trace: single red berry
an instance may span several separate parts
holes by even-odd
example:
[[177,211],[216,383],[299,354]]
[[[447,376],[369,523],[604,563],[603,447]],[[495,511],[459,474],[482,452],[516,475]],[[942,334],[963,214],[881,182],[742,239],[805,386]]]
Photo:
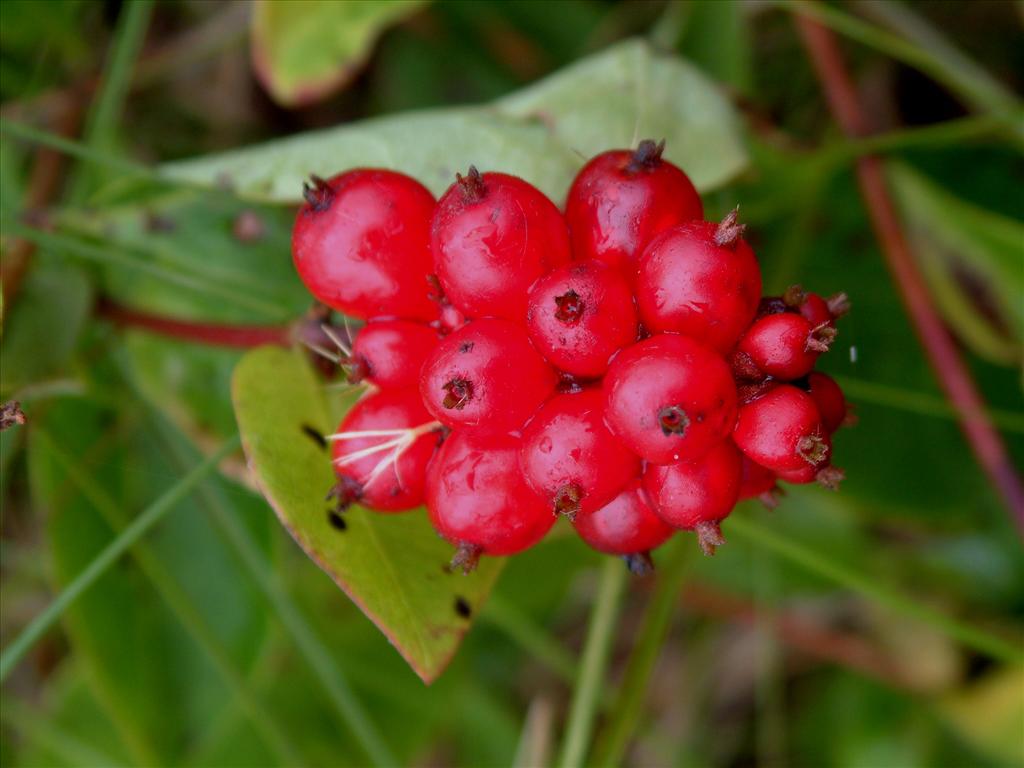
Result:
[[648,245],[640,259],[636,287],[637,302],[642,324],[649,332],[677,332],[693,337],[722,353],[731,349],[755,316],[760,301],[761,273],[752,250],[740,236],[742,228],[735,222],[735,211],[719,224],[700,221],[690,222],[663,232]]
[[532,340],[538,349],[556,367],[568,373],[585,378],[597,378],[606,371],[609,358],[621,348],[635,341],[637,334],[637,319],[630,285],[619,272],[599,262],[585,262],[565,266],[551,272],[535,284],[528,295],[527,326]]
[[788,288],[781,298],[789,310],[799,312],[815,328],[824,325],[833,326],[836,319],[849,311],[850,307],[849,301],[845,293],[838,293],[826,299],[817,294],[810,292],[805,292],[800,285],[795,285]]
[[526,294],[532,283],[550,270],[570,261],[568,234],[564,220],[555,205],[536,188],[519,178],[500,173],[479,173],[471,167],[469,174],[456,182],[440,199],[433,217],[431,242],[436,273],[451,304],[470,318],[495,316],[523,323],[526,310]]
[[343,313],[357,318],[398,317],[413,320],[433,320],[438,308],[429,300],[425,276],[432,271],[429,232],[435,202],[430,192],[417,181],[400,173],[377,169],[356,169],[325,180],[314,176],[312,185],[305,186],[306,204],[300,208],[293,230],[292,249],[294,263],[301,279],[317,299]]
[[471,570],[479,554],[507,555],[522,551],[541,540],[556,520],[547,501],[532,491],[522,476],[517,463],[522,441],[512,435],[471,431],[454,431],[445,441],[428,470],[426,494],[430,519],[439,534],[460,548],[453,564]]
[[568,194],[566,205],[566,220],[570,229],[574,258],[578,260],[598,260],[618,269],[632,279],[640,255],[649,242],[662,231],[687,221],[704,217],[702,204],[696,189],[683,171],[661,157],[665,145],[646,140],[635,151],[625,150],[608,151],[591,159],[577,175]]
[[673,533],[673,529],[660,519],[651,509],[639,478],[633,480],[608,503],[592,513],[577,517],[573,524],[580,537],[595,550],[614,555],[635,555],[649,552],[664,543]]
[[807,375],[813,367],[819,354],[828,349],[835,332],[828,326],[821,326],[816,329],[801,315],[787,312],[760,317],[749,327],[737,346],[737,352],[732,359],[735,372],[740,379],[749,377],[746,360],[752,362],[753,366],[764,375],[784,380],[794,380]]
[[826,431],[830,434],[836,431],[844,422],[847,416],[847,404],[841,388],[833,379],[824,373],[816,372],[811,372],[807,378],[807,388],[817,407]]
[[730,439],[720,441],[707,455],[692,461],[682,461],[667,465],[649,465],[643,475],[643,485],[653,509],[662,520],[673,527],[697,532],[700,545],[705,554],[714,554],[714,547],[723,543],[719,523],[730,514],[737,501],[740,487],[742,456]]
[[745,499],[758,498],[768,509],[774,509],[778,504],[778,496],[781,492],[777,485],[777,476],[775,472],[758,464],[743,454],[739,499]]
[[819,413],[811,396],[792,385],[783,384],[773,388],[758,398],[741,406],[733,434],[736,445],[752,460],[778,473],[798,470],[808,465],[822,466],[829,455],[829,447]]
[[640,460],[626,449],[604,424],[604,398],[600,390],[590,390],[575,394],[560,394],[547,401],[524,429],[520,464],[524,477],[534,490],[547,499],[554,514],[566,514],[571,520],[594,511],[612,500],[626,484],[640,473]]
[[469,427],[498,431],[518,430],[553,392],[558,380],[555,373],[531,344],[524,328],[506,320],[486,318],[472,321],[443,339],[428,356],[420,372],[420,390],[425,406],[439,421],[452,428]]
[[610,428],[632,452],[651,462],[662,464],[698,458],[729,434],[736,419],[737,392],[729,369],[723,359],[706,347],[687,337],[673,334],[659,334],[626,348],[613,359],[603,383],[606,400],[605,418]]
[[359,331],[352,345],[351,354],[342,365],[346,370],[350,382],[355,383],[365,381],[382,389],[415,388],[418,384],[420,370],[424,361],[439,340],[437,332],[428,326],[407,321],[389,320],[370,322]]
[[426,411],[415,388],[375,392],[359,400],[342,421],[336,434],[330,436],[335,471],[339,478],[339,483],[332,492],[341,507],[357,502],[377,511],[392,512],[410,510],[423,504],[427,466],[439,442],[440,426]]

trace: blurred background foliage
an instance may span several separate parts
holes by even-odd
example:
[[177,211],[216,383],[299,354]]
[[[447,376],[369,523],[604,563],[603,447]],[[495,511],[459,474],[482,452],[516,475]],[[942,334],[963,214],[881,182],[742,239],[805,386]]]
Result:
[[[553,763],[566,722],[602,561],[574,538],[559,535],[508,563],[450,666],[427,688],[377,630],[288,537],[252,486],[238,454],[182,489],[182,478],[238,431],[230,400],[230,373],[244,351],[153,334],[126,310],[193,321],[276,326],[301,318],[309,303],[288,258],[292,208],[211,172],[224,158],[178,166],[167,163],[409,110],[489,103],[633,37],[690,62],[729,104],[720,133],[739,136],[738,164],[705,186],[708,214],[719,217],[739,202],[771,292],[797,281],[824,294],[845,289],[855,305],[822,367],[844,384],[860,422],[836,437],[836,455],[849,474],[840,494],[795,487],[775,513],[742,504],[725,528],[729,542],[714,559],[693,558],[686,538],[658,553],[659,576],[628,583],[615,625],[589,763],[658,766],[1024,766],[1024,560],[1019,534],[966,444],[913,332],[870,229],[854,176],[854,160],[868,149],[884,153],[900,212],[936,306],[959,342],[1018,467],[1024,462],[1021,374],[1024,303],[1024,174],[1019,94],[1024,78],[1021,5],[1007,1],[815,3],[814,12],[835,28],[879,135],[855,141],[840,137],[793,23],[801,4],[752,0],[705,2],[195,2],[6,1],[0,5],[0,178],[4,292],[0,395],[21,401],[30,423],[0,433],[0,636],[4,649],[138,513],[165,499],[166,517],[75,602],[6,677],[0,696],[0,762],[13,766],[180,765],[537,765]],[[260,174],[328,173],[356,150],[345,132],[303,168],[273,146],[258,156]],[[544,173],[545,155],[512,139],[483,157],[467,156],[477,129],[470,120],[467,135],[444,150],[456,167],[514,157]],[[417,149],[446,139],[410,134],[402,151],[418,164]],[[622,142],[614,116],[625,107],[608,98],[609,143]],[[699,90],[658,95],[685,110]],[[585,101],[608,83],[590,79]],[[588,125],[585,146],[603,129]]]

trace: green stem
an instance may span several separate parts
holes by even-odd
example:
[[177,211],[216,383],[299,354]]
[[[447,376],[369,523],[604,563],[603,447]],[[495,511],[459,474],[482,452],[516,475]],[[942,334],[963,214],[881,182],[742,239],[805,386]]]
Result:
[[81,741],[76,737],[54,724],[54,718],[44,716],[30,709],[12,697],[4,699],[0,708],[0,719],[21,734],[31,734],[32,741],[64,760],[70,765],[101,766],[108,768],[121,768],[124,764],[120,761],[100,751],[96,747]]
[[197,292],[229,301],[241,308],[257,312],[263,316],[277,320],[286,320],[287,312],[279,304],[255,298],[245,293],[225,289],[202,274],[190,274],[169,270],[151,260],[129,256],[119,251],[90,244],[65,235],[50,233],[22,224],[12,217],[4,215],[0,220],[7,233],[30,241],[41,247],[51,251],[61,251],[71,256],[100,264],[127,268],[153,276],[165,281]]
[[787,537],[774,529],[746,516],[736,514],[728,522],[728,534],[746,540],[829,580],[878,603],[929,625],[970,647],[994,658],[1011,663],[1024,662],[1024,651],[1010,642],[988,632],[965,624],[944,614],[926,607],[893,588],[876,583],[867,576],[805,546],[795,539]]
[[[298,751],[259,700],[211,626],[195,606],[189,596],[151,548],[140,541],[132,549],[131,553],[141,569],[199,647],[204,651],[269,747],[275,751],[283,764],[289,766],[302,765],[303,761]],[[37,427],[33,434],[34,438],[43,442],[47,450],[79,489],[85,499],[97,509],[115,532],[120,532],[128,522],[116,503],[74,459],[57,446],[49,434]]]
[[627,665],[619,695],[609,714],[608,721],[594,749],[594,758],[590,761],[590,765],[614,767],[620,764],[641,716],[649,681],[675,612],[678,594],[691,561],[689,556],[694,547],[689,538],[677,537],[664,563],[659,564],[657,585],[648,605]]
[[[241,562],[279,618],[326,693],[340,720],[351,732],[374,765],[391,766],[399,764],[332,658],[328,650],[274,575],[274,570],[262,554],[245,527],[230,510],[217,489],[208,486],[200,489],[200,495],[213,520],[236,551]],[[149,402],[144,400],[151,413],[158,434],[177,463],[185,463],[185,454],[194,452],[185,440]]]
[[4,680],[40,637],[44,635],[82,593],[90,587],[132,546],[193,490],[205,476],[215,469],[222,459],[238,448],[240,442],[237,435],[227,441],[216,451],[192,470],[148,507],[103,550],[92,561],[80,574],[73,579],[45,610],[35,618],[0,654],[0,683]]
[[614,626],[618,616],[621,600],[629,572],[617,558],[606,557],[603,564],[597,594],[583,651],[579,679],[572,698],[567,729],[558,764],[562,768],[579,768],[583,766],[605,677],[605,671],[614,636]]
[[0,134],[9,136],[16,139],[54,149],[83,161],[100,166],[123,175],[138,176],[153,179],[162,178],[157,171],[145,165],[127,160],[117,155],[92,148],[83,144],[29,125],[0,118]]
[[480,617],[506,634],[533,657],[545,665],[567,683],[571,685],[577,680],[577,664],[569,652],[520,611],[517,607],[508,603],[497,594],[491,594]]
[[[902,410],[918,414],[956,420],[957,414],[951,405],[940,397],[889,385],[852,378],[847,376],[832,375],[849,399]],[[1024,434],[1024,415],[1011,411],[990,408],[985,410],[993,424],[1005,431]]]
[[993,87],[994,80],[985,73],[984,77],[978,77],[976,72],[955,67],[916,44],[886,30],[845,13],[825,3],[802,0],[773,0],[775,5],[790,12],[806,16],[844,35],[921,71],[979,110],[995,114],[1019,142],[1024,134],[1017,115],[1020,105],[1012,93],[998,85]]
[[[134,65],[143,44],[153,7],[153,0],[133,0],[123,4],[99,90],[91,105],[84,131],[84,142],[87,147],[102,151],[112,151],[116,146],[118,125],[130,85]],[[70,200],[80,201],[103,180],[104,174],[97,174],[95,168],[86,168],[76,175],[71,188]]]

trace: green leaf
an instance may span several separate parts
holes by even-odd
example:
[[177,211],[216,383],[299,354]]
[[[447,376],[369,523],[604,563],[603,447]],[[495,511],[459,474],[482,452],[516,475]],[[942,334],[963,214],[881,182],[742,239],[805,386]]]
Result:
[[328,454],[307,432],[330,433],[332,426],[323,388],[299,353],[265,346],[248,354],[237,366],[233,381],[233,399],[249,467],[265,496],[295,540],[382,631],[422,679],[428,683],[435,679],[449,662],[470,622],[455,607],[460,597],[476,615],[502,567],[502,560],[486,558],[470,576],[448,573],[445,567],[453,548],[436,535],[422,509],[399,515],[381,515],[356,507],[345,513],[346,528],[340,531],[331,524],[324,495],[335,481]]
[[[144,575],[137,563],[124,558],[78,598],[63,619],[76,656],[85,666],[98,697],[132,752],[135,763],[174,763],[188,744],[189,734],[197,731],[232,698],[212,663]],[[148,536],[144,545],[175,579],[176,585],[240,669],[248,669],[259,655],[266,633],[266,614],[257,595],[204,514],[185,500]],[[48,435],[60,436],[60,451],[79,461],[79,470],[112,496],[122,511],[140,506],[157,495],[160,486],[175,481],[151,436],[128,419],[119,422],[114,414],[78,397],[54,400],[33,422]],[[36,507],[47,512],[47,529],[57,585],[62,586],[73,580],[116,535],[108,511],[97,507],[47,441],[36,430],[29,442],[29,468],[32,494]],[[270,529],[256,497],[234,488],[235,507],[264,549],[268,547]]]
[[71,267],[55,268],[41,267],[31,271],[22,283],[19,297],[4,320],[5,331],[0,346],[0,355],[4,363],[0,367],[0,391],[6,395],[21,387],[57,373],[71,353],[90,306],[92,295],[90,284],[82,271]]
[[1024,355],[1024,305],[1020,298],[1024,293],[1024,273],[1021,269],[1021,249],[1024,242],[1024,224],[977,207],[956,197],[905,165],[895,165],[890,172],[894,187],[907,218],[915,255],[943,315],[962,341],[980,356],[996,363],[1009,364],[1019,363]]
[[252,51],[253,65],[258,78],[276,102],[284,106],[295,107],[315,102],[348,82],[369,54],[374,43],[387,26],[415,11],[424,4],[422,0],[263,0],[255,5],[251,19]]
[[304,134],[241,150],[162,166],[162,170],[169,178],[211,186],[228,183],[242,196],[284,202],[301,202],[302,183],[311,173],[325,176],[355,166],[394,168],[414,176],[438,194],[451,184],[455,173],[473,163],[482,168],[497,169],[523,177],[559,201],[586,158],[612,147],[632,146],[645,137],[666,139],[666,157],[685,169],[699,189],[706,191],[723,184],[745,168],[747,160],[736,115],[717,87],[694,67],[678,57],[657,53],[643,40],[628,40],[580,61],[539,82],[488,106],[452,108],[406,113]]

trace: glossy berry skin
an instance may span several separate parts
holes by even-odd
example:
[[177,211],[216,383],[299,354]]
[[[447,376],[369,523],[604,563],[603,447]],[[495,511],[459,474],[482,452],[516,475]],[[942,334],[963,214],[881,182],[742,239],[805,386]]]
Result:
[[349,379],[354,383],[365,381],[382,389],[418,387],[420,367],[439,340],[437,332],[426,325],[404,321],[387,320],[370,322],[359,331],[352,345],[352,353],[349,363],[345,365],[349,370]]
[[816,404],[826,432],[830,434],[836,431],[843,423],[847,414],[847,406],[844,394],[838,384],[830,377],[823,373],[817,372],[811,372],[807,378],[808,390]]
[[532,491],[523,478],[518,466],[521,440],[511,435],[470,431],[455,431],[446,439],[428,471],[426,498],[430,519],[438,533],[454,544],[474,546],[491,555],[508,555],[524,550],[541,540],[556,520],[547,502]]
[[634,479],[608,503],[592,513],[577,517],[573,524],[580,537],[592,548],[603,553],[615,555],[628,555],[648,552],[658,547],[672,535],[673,529],[659,518],[650,507],[639,479]]
[[527,292],[532,283],[552,269],[570,261],[568,234],[564,220],[555,205],[536,188],[519,178],[501,173],[478,173],[472,168],[468,177],[461,177],[440,199],[432,220],[431,241],[435,270],[448,301],[469,318],[492,316],[520,322],[525,320]]
[[598,378],[607,370],[609,358],[621,348],[637,340],[637,320],[631,287],[621,273],[599,262],[593,261],[567,265],[551,272],[536,283],[530,291],[526,318],[531,340],[548,361],[561,370],[581,378]]
[[641,253],[648,243],[662,231],[686,221],[703,218],[703,208],[699,195],[686,174],[673,164],[661,158],[661,147],[650,141],[644,141],[636,151],[614,149],[592,158],[577,175],[568,194],[565,208],[575,260],[599,260],[619,270],[632,279]]
[[506,320],[486,318],[472,321],[444,338],[429,355],[420,372],[420,392],[427,409],[444,424],[452,428],[470,428],[500,432],[519,429],[553,392],[557,383],[556,374],[531,344],[524,327]]
[[751,325],[737,346],[739,352],[747,355],[757,369],[765,375],[788,381],[800,378],[808,374],[814,365],[819,353],[809,346],[813,329],[809,322],[799,314],[785,312],[761,317]]
[[668,465],[649,465],[643,476],[643,485],[655,513],[665,522],[675,528],[693,530],[701,523],[720,521],[729,515],[737,501],[740,489],[742,458],[740,453],[730,440],[723,440],[702,458],[692,461],[683,461]]
[[524,429],[520,464],[523,475],[532,488],[546,499],[555,514],[563,513],[572,518],[592,512],[611,501],[629,481],[640,474],[640,461],[605,426],[603,418],[604,399],[600,390],[589,390],[576,394],[560,394],[547,401]]
[[413,320],[432,320],[437,314],[437,307],[428,297],[427,275],[432,271],[429,232],[435,201],[429,191],[415,180],[400,173],[377,169],[356,169],[326,180],[314,179],[314,186],[306,188],[307,203],[299,210],[292,234],[292,255],[299,277],[317,299],[342,313],[358,318],[397,317]]
[[613,360],[603,382],[606,404],[605,418],[610,428],[630,450],[648,461],[659,464],[699,458],[730,433],[736,418],[737,392],[729,368],[721,357],[706,347],[687,337],[673,334],[661,334],[637,343],[620,352]]
[[744,240],[721,225],[708,222],[690,222],[663,232],[648,245],[640,259],[636,287],[637,302],[642,324],[651,332],[678,332],[699,340],[721,353],[729,352],[757,313],[761,289],[761,273],[753,252]]
[[332,441],[331,451],[336,473],[345,489],[341,502],[357,501],[367,507],[382,512],[394,512],[412,509],[423,504],[427,466],[439,443],[440,433],[429,425],[433,420],[424,408],[415,387],[376,392],[359,400],[338,427],[338,433],[375,430],[410,429],[428,425],[420,435],[409,434],[409,441],[341,464],[347,457],[372,447],[396,440],[397,436],[374,436]]
[[818,466],[828,453],[824,430],[816,405],[810,395],[791,385],[783,384],[773,388],[758,398],[740,407],[733,437],[736,446],[752,460],[778,473],[799,470],[810,464]]
[[800,314],[808,321],[812,328],[825,324],[830,326],[834,325],[834,319],[826,301],[820,295],[813,293],[804,293],[802,299],[797,308]]
[[743,454],[739,499],[757,498],[776,489],[777,476],[775,472],[758,464]]

